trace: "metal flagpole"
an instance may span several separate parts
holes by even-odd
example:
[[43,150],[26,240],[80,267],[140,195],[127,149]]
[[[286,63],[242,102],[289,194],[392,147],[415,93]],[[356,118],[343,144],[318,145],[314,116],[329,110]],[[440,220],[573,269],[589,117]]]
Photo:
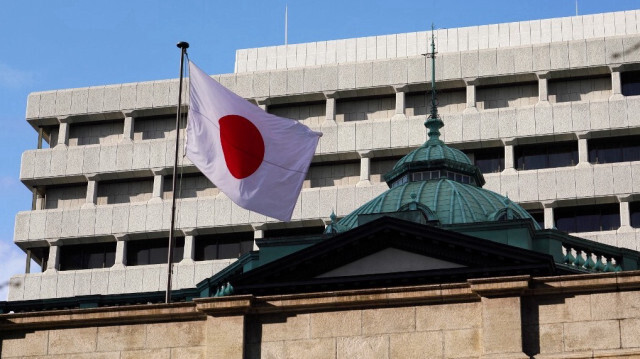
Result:
[[173,169],[172,198],[172,204],[170,230],[169,234],[168,253],[167,280],[167,287],[165,297],[165,303],[170,304],[171,300],[172,264],[173,264],[174,240],[175,235],[174,231],[177,194],[176,196],[177,173],[179,144],[180,123],[182,108],[182,98],[184,59],[186,54],[186,51],[189,46],[188,42],[178,42],[177,47],[181,49],[180,70],[179,88],[177,109],[176,126],[176,139],[174,165]]

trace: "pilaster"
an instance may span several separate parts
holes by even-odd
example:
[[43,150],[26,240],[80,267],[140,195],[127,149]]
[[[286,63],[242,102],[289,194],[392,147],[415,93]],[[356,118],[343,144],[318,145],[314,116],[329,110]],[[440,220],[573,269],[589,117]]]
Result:
[[124,269],[126,266],[126,257],[127,255],[126,250],[128,235],[116,235],[116,246],[115,259],[114,264],[112,268]]
[[325,124],[329,123],[330,124],[335,124],[336,120],[335,121],[336,109],[336,100],[338,96],[337,92],[325,92],[324,94],[326,99],[325,118]]
[[60,246],[56,244],[51,244],[49,250],[49,256],[47,261],[47,265],[45,273],[52,273],[57,271],[59,266],[59,262]]
[[618,64],[618,66],[610,66],[611,74],[611,81],[612,93],[609,100],[616,100],[624,98],[622,93],[621,74],[621,68]]
[[123,134],[122,141],[132,141],[134,137],[135,119],[133,116],[133,112],[123,112],[124,117],[124,121]]
[[590,134],[586,132],[577,134],[578,140],[578,157],[579,159],[578,166],[590,166],[589,160],[588,151],[588,139],[590,138]]
[[358,151],[361,160],[360,165],[360,179],[356,186],[358,187],[367,186],[371,184],[370,179],[370,165],[371,159],[373,155],[372,151]]
[[85,204],[83,204],[82,208],[87,208],[94,207],[97,203],[98,181],[98,177],[94,175],[95,176],[87,176],[87,187]]
[[536,74],[538,78],[539,101],[539,103],[543,103],[547,104],[548,102],[548,84],[549,72],[537,72]]
[[555,203],[553,202],[543,202],[544,212],[544,228],[546,229],[550,229],[555,228],[555,224],[554,213]]
[[63,148],[68,146],[69,140],[69,134],[70,126],[68,116],[62,116],[58,117],[59,126],[58,137],[58,141],[55,147]]
[[154,177],[152,194],[152,198],[148,201],[151,203],[161,203],[163,194],[164,186],[164,175],[165,173],[163,169],[156,168],[152,170]]
[[466,107],[463,113],[473,113],[478,112],[476,102],[477,102],[476,95],[476,91],[477,79],[473,78],[464,79],[466,86]]
[[195,246],[195,237],[197,234],[197,230],[193,229],[189,230],[184,230],[185,237],[184,238],[184,245],[183,258],[179,264],[191,264],[194,262]]
[[396,103],[395,104],[395,113],[391,120],[400,120],[406,118],[405,109],[406,111],[406,97],[407,85],[396,85],[394,87]]
[[504,147],[504,163],[505,167],[504,171],[507,173],[516,171],[515,166],[514,148],[515,144],[515,139],[511,138],[503,139]]

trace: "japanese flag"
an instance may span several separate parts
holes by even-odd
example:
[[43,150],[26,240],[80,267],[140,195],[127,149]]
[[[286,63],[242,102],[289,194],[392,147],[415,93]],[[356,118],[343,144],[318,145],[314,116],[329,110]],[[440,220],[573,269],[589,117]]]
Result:
[[275,116],[266,112],[227,89],[211,78],[191,61],[189,65],[190,87],[190,101],[187,131],[186,155],[196,167],[236,204],[246,209],[284,221],[290,220],[297,199],[321,134],[296,121]]

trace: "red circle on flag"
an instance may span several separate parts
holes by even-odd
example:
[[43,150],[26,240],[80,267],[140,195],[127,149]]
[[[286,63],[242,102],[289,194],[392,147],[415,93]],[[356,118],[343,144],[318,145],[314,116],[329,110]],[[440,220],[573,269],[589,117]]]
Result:
[[227,115],[219,119],[221,144],[226,164],[230,172],[235,178],[240,179],[246,178],[255,172],[259,167],[263,161],[265,149],[264,141],[260,132],[256,126],[250,121],[244,117],[237,115]]

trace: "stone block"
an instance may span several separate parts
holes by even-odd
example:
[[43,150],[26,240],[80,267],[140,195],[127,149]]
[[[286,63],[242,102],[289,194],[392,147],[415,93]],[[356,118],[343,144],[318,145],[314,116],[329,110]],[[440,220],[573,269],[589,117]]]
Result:
[[640,308],[636,305],[640,299],[640,292],[636,291],[620,291],[622,292],[597,293],[591,294],[591,298],[590,302],[591,306],[591,320],[603,322],[611,320],[631,318],[640,318]]
[[136,108],[136,103],[137,93],[136,89],[137,85],[136,83],[130,83],[128,84],[122,84],[120,88],[120,100],[119,102],[121,110],[134,109]]
[[170,105],[172,101],[169,99],[170,93],[170,87],[173,81],[174,80],[164,80],[160,81],[156,81],[152,83],[152,107],[165,107]]
[[419,146],[423,144],[426,140],[427,132],[422,121],[408,120],[408,144],[411,146]]
[[72,292],[74,296],[91,295],[91,279],[92,275],[91,270],[79,270],[75,272],[74,286]]
[[501,72],[498,68],[497,57],[497,49],[488,49],[484,50],[478,50],[478,76],[489,76],[496,75]]
[[[24,282],[27,275],[23,274],[15,275],[10,277],[9,284],[9,288],[7,297],[7,301],[16,301],[23,300],[24,296]],[[0,356],[2,353],[0,350]]]
[[557,43],[552,43],[549,45],[550,57],[550,69],[556,70],[559,69],[565,69],[570,67],[569,56],[569,50],[568,43],[564,42],[559,42]]
[[108,290],[108,294],[120,294],[125,292],[125,279],[126,275],[125,270],[121,269],[110,269],[109,272]]
[[361,311],[354,310],[352,311],[326,312],[312,313],[310,315],[310,338],[323,338],[347,336],[357,336],[362,334]]
[[551,65],[551,59],[550,44],[543,44],[537,45],[532,46],[533,67],[532,70],[535,71],[544,71],[549,70],[554,68]]
[[88,113],[96,113],[103,112],[104,106],[105,86],[98,86],[96,87],[91,87],[88,89],[87,110]]
[[270,72],[269,81],[269,96],[280,96],[286,94],[287,86],[287,75],[286,71],[279,70],[281,71],[274,71]]
[[512,201],[519,202],[518,172],[508,172],[510,173],[503,172],[501,176],[501,184],[500,193],[504,196],[509,197]]
[[520,333],[522,328],[520,310],[513,310],[520,307],[520,297],[490,298],[482,297],[482,303],[483,307],[482,314],[482,330],[483,352],[487,354],[493,353],[497,354],[502,353],[512,353],[522,351],[522,341]]
[[68,149],[64,147],[61,147],[54,150],[48,150],[51,151],[50,171],[48,177],[60,176],[64,176],[66,172],[67,166],[67,157]]
[[[163,141],[152,141],[149,146],[150,154],[148,159],[150,168],[160,168],[165,167],[167,162],[166,157],[167,144]],[[173,152],[170,158],[173,159],[175,152]],[[175,144],[175,141],[172,142]]]
[[593,38],[585,40],[586,45],[587,65],[590,66],[595,66],[602,65],[606,63],[606,49],[605,42],[604,38]]
[[283,358],[336,358],[336,344],[334,338],[325,338],[323,339],[314,339],[290,341],[284,342],[283,349]]
[[144,266],[135,266],[133,267],[127,267],[125,270],[125,282],[124,291],[127,293],[134,293],[142,291],[144,272],[145,269]]
[[33,211],[29,213],[25,212],[25,215],[29,215],[28,220],[29,230],[28,228],[29,233],[28,236],[29,240],[41,239],[45,238],[46,212],[42,211]]
[[512,50],[513,54],[514,62],[514,73],[528,73],[533,71],[533,51],[531,47],[527,46],[528,47],[521,47]]
[[176,285],[175,289],[194,288],[196,283],[194,280],[194,270],[195,268],[193,264],[178,264],[177,267],[178,269],[176,277]]
[[431,75],[426,73],[426,65],[424,56],[417,57],[412,57],[407,59],[407,83],[423,83],[430,80]]
[[33,273],[35,274],[30,274],[25,276],[23,284],[24,288],[23,293],[23,299],[28,300],[39,299],[41,290],[41,282],[42,274],[37,274]]
[[3,358],[37,356],[46,356],[48,347],[49,335],[49,331],[45,330],[35,330],[31,331],[16,331],[4,334],[3,337],[0,354]]
[[634,318],[630,318],[628,319],[624,319],[620,321],[621,341],[622,348],[635,348],[640,347],[640,319]]
[[356,150],[367,150],[372,148],[372,124],[368,121],[359,121],[355,123],[355,130]]
[[[356,87],[356,64],[340,64],[338,67],[338,89],[352,89]],[[360,80],[364,82],[364,79]]]
[[143,359],[147,358],[162,359],[171,359],[171,348],[164,348],[162,349],[148,349],[140,350],[122,351],[121,354],[120,359]]
[[204,338],[204,321],[187,321],[183,322],[156,323],[151,325],[147,325],[147,335],[145,348],[179,347],[190,347],[202,345]]
[[[232,202],[231,205],[231,224],[241,224],[250,223],[250,211],[247,210],[239,206]],[[294,216],[297,214],[299,215],[299,198],[297,203],[292,216]],[[195,217],[195,212],[194,215]]]
[[97,338],[96,352],[113,351],[125,351],[144,348],[146,336],[146,325],[142,324],[133,325],[111,326],[106,326],[98,327]]
[[86,328],[74,328],[50,330],[49,333],[48,354],[62,354],[85,353],[90,353],[95,351],[97,343],[97,327],[88,327]]
[[461,77],[466,78],[473,78],[478,77],[479,73],[478,71],[479,63],[479,58],[478,51],[465,51],[460,54],[461,72]]
[[309,68],[304,68],[304,86],[303,93],[315,92],[322,92],[322,80],[324,72],[322,67],[313,67]]
[[456,53],[442,54],[442,60],[439,62],[442,64],[443,68],[440,76],[444,79],[458,79],[462,77],[461,64],[461,57],[459,52],[454,52]]
[[581,197],[589,197],[594,196],[595,191],[594,186],[594,178],[593,169],[590,165],[589,167],[579,167],[575,168],[575,176],[576,196],[580,198]]
[[88,146],[84,146],[83,159],[83,165],[82,169],[83,173],[92,174],[90,173],[95,173],[99,172],[100,150],[101,149],[99,145],[90,145]]
[[571,68],[579,68],[588,66],[587,51],[587,46],[584,40],[578,41],[572,41],[568,43],[569,64]]
[[[571,167],[567,167],[565,168],[559,168],[555,169],[555,189],[556,191],[555,198],[560,199],[562,198],[567,199],[576,197],[576,188],[575,169]],[[542,169],[539,173],[538,177],[541,178],[542,174]],[[543,200],[542,198],[539,199]]]
[[118,147],[112,145],[110,146],[100,146],[99,163],[99,172],[112,172],[116,170],[117,166],[116,167],[117,161],[117,151]]
[[104,295],[108,294],[109,272],[108,267],[103,269],[97,269],[91,270],[90,287],[90,294],[97,295],[95,294]]
[[337,137],[338,147],[338,152],[343,152],[354,151],[356,148],[356,123],[339,123],[337,132],[338,138]]
[[478,357],[481,355],[482,351],[481,335],[479,330],[475,329],[462,329],[458,330],[444,331],[444,357],[449,358]]
[[70,147],[66,150],[67,156],[66,165],[66,169],[65,171],[67,176],[81,174],[83,174],[84,158],[84,147]]
[[20,172],[20,179],[28,179],[33,178],[34,174],[36,152],[37,151],[33,150],[23,152],[21,159]]
[[181,347],[179,348],[171,348],[171,352],[170,355],[171,359],[206,359],[206,352],[204,347]]
[[46,151],[39,150],[41,151],[36,151],[35,156],[35,164],[34,177],[39,178],[48,177],[50,173],[50,167],[52,154],[52,150],[44,150]]
[[559,103],[552,106],[553,118],[553,129],[554,133],[564,133],[571,132],[572,128],[572,119],[571,110],[572,108],[571,103]]
[[62,224],[63,210],[50,210],[45,212],[46,214],[45,234],[44,237],[47,238],[56,239],[60,237],[62,232]]
[[498,110],[499,115],[498,120],[499,131],[500,137],[504,138],[515,137],[517,134],[517,128],[516,119],[517,121],[516,113],[516,109],[510,108],[502,108]]
[[389,61],[389,83],[394,84],[406,84],[408,81],[408,60],[403,58],[395,58]]
[[56,91],[55,115],[66,115],[71,114],[71,106],[73,90],[70,89],[66,90],[60,90]]
[[301,213],[301,218],[317,218],[320,214],[318,213],[320,197],[319,196],[319,189],[306,189],[301,192],[300,196],[301,206],[302,204]]
[[335,211],[337,216],[344,216],[350,213],[356,209],[356,195],[354,187],[338,187],[336,200],[337,200]]
[[331,213],[336,211],[337,207],[337,187],[332,187],[334,188],[329,187],[329,188],[319,188],[320,195],[319,206],[319,215],[324,218],[329,218]]
[[48,272],[50,273],[44,273],[41,275],[40,294],[40,298],[56,298],[58,276],[54,273]]
[[71,102],[71,106],[70,113],[76,114],[80,114],[87,113],[88,105],[88,100],[89,88],[80,88],[72,90]]
[[146,204],[132,204],[129,206],[128,229],[129,232],[142,232],[145,230],[146,222]]
[[[633,185],[633,192],[637,194],[640,190],[640,164],[635,162],[632,162],[630,166],[631,166],[631,174],[633,182],[632,187]],[[16,221],[17,223],[17,218]]]
[[[102,111],[113,111],[117,110],[121,108],[120,104],[121,98],[121,89],[122,85],[118,84],[119,85],[112,85],[104,86],[104,93],[102,99]],[[89,103],[92,104],[91,97],[91,90],[90,92],[90,98]],[[99,102],[96,98],[96,104]]]
[[129,204],[124,204],[122,205],[117,205],[113,206],[112,215],[111,233],[125,233],[129,232]]
[[410,332],[414,332],[416,329],[416,307],[406,307],[404,308],[390,308],[368,309],[362,311],[362,335],[368,335]]
[[[609,126],[612,128],[624,128],[628,127],[627,114],[627,107],[625,99],[618,100],[610,100],[608,103]],[[636,116],[630,116],[633,117],[638,117]]]
[[539,104],[534,107],[535,118],[536,122],[536,134],[540,135],[553,133],[553,122],[552,109],[549,104]]
[[623,47],[624,49],[623,54],[624,62],[636,62],[640,61],[640,56],[637,50],[640,46],[640,37],[637,35],[631,36],[623,37]]
[[535,111],[533,106],[517,108],[516,112],[516,116],[517,132],[518,136],[530,136],[535,134]]
[[287,73],[287,94],[298,94],[303,92],[304,80],[304,73],[302,69],[297,69],[295,70],[289,70],[285,73]]
[[253,73],[237,73],[236,76],[236,84],[234,92],[241,97],[246,98],[254,98],[253,85]]
[[495,139],[500,137],[499,132],[499,122],[498,118],[499,112],[496,110],[491,110],[489,111],[484,111],[480,112],[480,139],[484,140],[491,139]]
[[613,64],[622,63],[624,60],[623,54],[624,50],[622,38],[618,37],[615,38],[609,37],[605,39],[605,43],[606,59],[605,57],[606,64]]
[[590,118],[589,103],[585,102],[571,102],[571,114],[573,131],[586,131],[590,129],[590,124],[591,120]]
[[[390,80],[390,62],[386,60],[380,60],[378,61],[373,61],[371,65],[372,65],[372,86],[383,86],[393,84]],[[358,76],[356,80],[358,86]]]
[[197,227],[210,227],[214,225],[215,202],[215,198],[199,198],[197,202]]
[[131,168],[134,169],[146,169],[150,168],[150,157],[151,147],[150,149],[151,142],[134,142],[133,145],[132,163]]
[[76,271],[58,271],[58,277],[56,291],[56,297],[58,298],[73,297],[75,282],[75,275]]
[[372,123],[372,148],[377,148],[386,149],[391,146],[391,120],[380,120]]
[[[30,218],[30,211],[25,212],[20,212],[16,215],[14,225],[14,242],[26,241],[29,239],[29,235],[30,225],[29,226]],[[46,222],[46,216],[45,219]]]
[[[458,303],[454,304],[445,304],[418,306],[416,309],[416,331],[422,332],[425,331],[438,331],[442,330],[446,331],[450,330],[470,328],[478,328],[481,323],[481,310],[480,303]],[[460,314],[453,316],[449,315],[453,312]]]
[[197,199],[182,199],[178,207],[178,212],[179,216],[178,221],[180,227],[185,228],[195,228],[197,225]]
[[232,223],[231,218],[231,201],[227,196],[222,194],[217,196],[215,206],[215,225],[219,226],[223,225],[227,225]]
[[44,92],[40,92],[39,110],[38,117],[52,117],[56,115],[56,91],[46,91]]
[[40,113],[40,93],[31,93],[28,95],[27,102],[26,117],[27,119],[34,118],[38,118]]
[[[161,202],[152,203],[150,201],[146,206],[146,214],[145,227],[147,232],[158,231],[163,228],[163,222],[162,224],[163,216],[164,204]],[[180,206],[181,209],[181,205],[177,205]]]
[[443,332],[418,332],[416,333],[410,333],[394,334],[390,335],[390,358],[417,358],[421,357],[434,358],[439,358],[443,357]]
[[565,351],[608,349],[620,348],[620,326],[618,321],[610,320],[608,321],[595,321],[567,323],[564,324],[564,343]]
[[617,163],[611,165],[612,169],[613,177],[613,183],[612,185],[615,190],[615,194],[620,194],[633,193],[633,186],[632,171],[631,166],[627,163]]
[[110,206],[97,206],[95,211],[95,233],[100,233],[104,234],[111,233],[113,218],[113,208]]
[[408,145],[409,141],[409,135],[408,131],[409,121],[408,119],[399,119],[390,121],[390,141],[391,147],[403,147]]
[[614,190],[612,178],[613,174],[612,166],[611,164],[593,165],[593,178],[595,193],[596,196],[601,195],[607,195],[615,193]]
[[61,237],[74,237],[78,235],[79,217],[80,212],[79,209],[68,209],[63,211]]
[[[475,141],[481,138],[480,133],[480,123],[481,125],[480,115],[477,113],[473,113],[469,114],[465,114],[464,116],[447,116],[447,120],[450,117],[457,117],[461,118],[462,126],[462,137],[463,141]],[[446,138],[449,140],[449,137]]]
[[83,236],[92,236],[95,234],[96,214],[96,208],[83,208],[79,210],[79,221],[78,219],[79,226],[78,231],[78,235]]
[[366,62],[364,63],[355,63],[355,88],[371,87],[373,84],[373,62]]
[[534,171],[521,171],[518,175],[519,197],[519,202],[529,202],[538,200],[538,174]]
[[142,286],[141,288],[143,292],[147,292],[154,291],[163,290],[163,288],[160,288],[160,277],[166,274],[165,266],[145,266],[143,269]]
[[[515,72],[514,53],[516,52],[511,49],[500,49],[496,52],[497,56],[496,58],[497,64],[497,71],[501,74],[512,74]],[[517,49],[518,51],[521,49]]]
[[337,358],[387,358],[389,353],[389,340],[387,336],[372,336],[368,337],[341,337],[337,338]]

